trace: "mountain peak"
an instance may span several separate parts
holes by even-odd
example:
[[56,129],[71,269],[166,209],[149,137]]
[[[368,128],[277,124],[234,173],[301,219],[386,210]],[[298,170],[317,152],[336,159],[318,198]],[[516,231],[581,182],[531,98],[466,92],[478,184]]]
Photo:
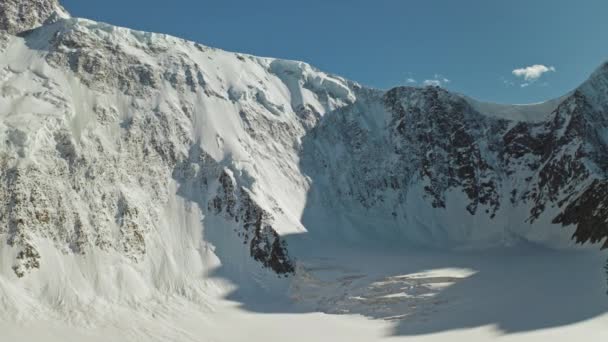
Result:
[[68,13],[60,4],[58,0],[3,0],[0,4],[0,30],[8,31],[11,34],[18,34],[38,27],[42,25],[50,19],[60,17],[69,17]]

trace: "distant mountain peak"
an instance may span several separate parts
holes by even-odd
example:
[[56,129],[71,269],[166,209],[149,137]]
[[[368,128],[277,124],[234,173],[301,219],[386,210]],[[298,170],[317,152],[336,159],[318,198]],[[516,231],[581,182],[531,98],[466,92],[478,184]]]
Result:
[[0,4],[0,30],[8,31],[11,34],[17,34],[34,29],[42,25],[49,20],[59,17],[60,18],[69,17],[69,13],[61,6],[58,0],[3,0]]

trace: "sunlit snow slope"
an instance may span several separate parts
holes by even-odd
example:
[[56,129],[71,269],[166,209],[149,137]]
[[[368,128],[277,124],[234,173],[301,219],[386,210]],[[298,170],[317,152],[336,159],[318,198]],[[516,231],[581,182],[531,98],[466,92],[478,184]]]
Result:
[[354,84],[321,72],[303,63],[233,54],[167,36],[134,31],[80,19],[57,19],[18,37],[2,31],[0,124],[1,156],[0,217],[2,237],[1,284],[8,296],[3,312],[30,311],[11,296],[26,296],[33,301],[48,301],[47,305],[78,306],[100,296],[109,300],[136,300],[148,298],[156,291],[179,294],[195,298],[203,296],[206,274],[221,264],[223,272],[268,277],[293,273],[294,266],[281,235],[306,231],[300,222],[310,181],[298,168],[303,135],[325,114],[355,101]]

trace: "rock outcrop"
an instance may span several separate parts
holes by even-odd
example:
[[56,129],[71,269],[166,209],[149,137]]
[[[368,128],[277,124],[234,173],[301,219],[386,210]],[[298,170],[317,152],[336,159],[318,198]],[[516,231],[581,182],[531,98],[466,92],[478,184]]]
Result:
[[41,26],[46,23],[55,19],[69,17],[68,12],[59,4],[58,0],[3,0],[0,4],[0,30],[8,31],[11,34],[18,34]]

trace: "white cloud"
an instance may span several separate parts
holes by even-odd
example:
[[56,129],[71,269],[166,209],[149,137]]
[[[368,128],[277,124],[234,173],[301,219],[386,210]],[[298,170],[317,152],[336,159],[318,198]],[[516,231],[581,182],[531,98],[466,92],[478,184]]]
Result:
[[426,86],[441,86],[442,84],[441,80],[431,79],[433,80],[429,79],[428,80],[424,80],[423,85]]
[[414,83],[418,82],[416,80],[412,78],[408,78],[407,80],[406,78],[406,83]]
[[531,84],[529,83],[524,83],[520,84],[521,89],[522,88],[525,88],[529,86]]
[[[548,72],[554,72],[556,71],[555,67],[537,64],[535,65],[529,66],[521,68],[515,69],[511,73],[517,77],[523,77],[525,81],[533,82],[537,80],[544,74]],[[522,86],[523,88],[523,83]]]
[[446,78],[439,74],[435,74],[434,77],[435,80],[438,80],[442,82],[440,83],[450,83],[450,80]]
[[443,86],[451,82],[452,81],[448,79],[439,74],[435,74],[433,79],[428,79],[423,81],[423,85],[426,86]]

